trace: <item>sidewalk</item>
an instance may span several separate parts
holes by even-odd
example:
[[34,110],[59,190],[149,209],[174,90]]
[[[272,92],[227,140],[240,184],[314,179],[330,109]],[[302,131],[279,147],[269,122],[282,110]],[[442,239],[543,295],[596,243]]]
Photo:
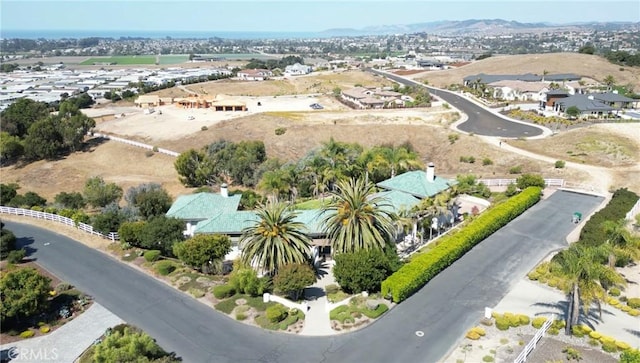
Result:
[[[494,311],[502,313],[507,312],[530,315],[529,316],[557,314],[559,319],[563,319],[566,310],[567,300],[565,294],[560,291],[547,286],[536,283],[525,278],[514,286],[508,294],[495,306]],[[598,316],[598,310],[595,306],[590,309],[587,317],[581,312],[579,323],[591,326],[595,330],[603,334],[625,342],[635,347],[640,345],[640,317],[633,317],[607,304],[602,304],[602,320]]]
[[331,328],[328,307],[328,302],[324,287],[331,284],[336,284],[332,273],[333,261],[330,261],[323,264],[320,270],[323,274],[318,279],[315,284],[305,289],[304,293],[309,308],[306,314],[304,327],[299,335],[316,336],[324,336],[338,334]]
[[68,363],[73,362],[105,332],[107,328],[123,323],[121,319],[99,304],[94,302],[92,306],[79,316],[47,335],[1,345],[2,354],[10,356],[12,363],[23,362],[47,361]]

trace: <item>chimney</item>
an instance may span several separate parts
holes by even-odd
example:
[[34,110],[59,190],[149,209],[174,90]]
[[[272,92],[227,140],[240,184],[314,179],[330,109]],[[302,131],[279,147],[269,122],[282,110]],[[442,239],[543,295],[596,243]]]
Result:
[[587,98],[590,100],[594,100],[594,96],[593,95],[589,95]]
[[435,167],[433,163],[431,162],[430,162],[427,167],[426,174],[427,182],[433,183],[435,180]]
[[613,90],[612,93],[614,94],[618,94],[618,90],[616,89],[617,90]]
[[229,196],[228,193],[227,185],[226,183],[222,183],[220,187],[220,195],[223,197],[227,198]]

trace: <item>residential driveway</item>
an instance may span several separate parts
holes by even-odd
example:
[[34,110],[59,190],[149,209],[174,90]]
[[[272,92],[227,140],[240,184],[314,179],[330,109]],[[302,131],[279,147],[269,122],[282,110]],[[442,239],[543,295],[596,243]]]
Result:
[[1,345],[2,357],[8,356],[12,363],[25,362],[73,362],[100,337],[105,333],[106,329],[124,323],[121,319],[99,304],[94,302],[91,307],[79,316],[57,329],[46,335]]
[[576,226],[569,220],[573,211],[580,211],[587,217],[604,198],[563,191],[558,191],[488,238],[440,274],[414,295],[369,326],[356,332],[328,337],[308,337],[270,332],[239,323],[195,300],[188,295],[117,261],[112,257],[64,237],[35,227],[7,221],[6,225],[19,237],[18,243],[35,249],[33,256],[45,268],[89,294],[124,320],[141,328],[155,338],[167,351],[174,351],[187,362],[401,362],[437,362],[455,347],[467,328],[475,324],[486,307],[495,306],[520,279],[544,257],[552,251],[566,246],[565,238]]

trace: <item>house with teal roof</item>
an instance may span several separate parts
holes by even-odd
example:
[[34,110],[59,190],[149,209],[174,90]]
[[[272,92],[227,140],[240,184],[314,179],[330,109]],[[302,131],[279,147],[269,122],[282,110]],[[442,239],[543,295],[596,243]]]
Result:
[[229,196],[226,184],[222,184],[220,194],[206,192],[180,196],[172,205],[166,214],[167,217],[171,217],[185,221],[187,225],[185,235],[192,235],[195,231],[196,225],[200,222],[213,218],[219,215],[237,211],[241,198],[241,194]]
[[[434,163],[429,163],[426,171],[419,170],[406,172],[384,181],[378,183],[377,186],[388,191],[404,193],[419,199],[432,197],[448,189],[457,183],[457,181],[436,176]],[[395,197],[399,199],[401,194],[389,194],[393,198]],[[395,203],[401,203],[399,200]],[[395,204],[392,199],[392,204]]]

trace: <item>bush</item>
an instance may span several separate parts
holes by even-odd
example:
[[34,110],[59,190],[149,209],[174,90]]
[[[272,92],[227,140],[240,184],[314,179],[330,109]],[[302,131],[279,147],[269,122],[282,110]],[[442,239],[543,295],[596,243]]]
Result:
[[35,334],[35,332],[31,330],[27,330],[22,332],[21,331],[20,336],[21,338],[25,339],[33,337]]
[[615,344],[618,349],[623,351],[631,348],[630,345],[625,342],[621,341],[616,341]]
[[572,330],[572,335],[579,338],[582,338],[585,334],[581,328],[580,326],[576,325],[574,326],[573,326],[571,330]]
[[167,260],[161,260],[163,261],[158,261],[154,266],[155,269],[157,273],[163,276],[169,275],[172,271],[173,272],[176,268],[175,264],[171,261]]
[[234,295],[235,294],[235,290],[232,286],[228,285],[224,284],[226,285],[220,285],[213,287],[212,291],[214,296],[218,299],[222,299],[230,297]]
[[149,250],[144,252],[144,259],[148,262],[153,262],[157,260],[160,256],[161,255],[161,251],[159,250]]
[[620,296],[621,292],[618,288],[617,288],[614,287],[609,290],[609,295],[617,297]]
[[593,339],[599,340],[602,336],[602,334],[596,331],[593,331],[589,333],[589,336]]
[[74,287],[70,284],[65,282],[62,282],[58,284],[54,289],[56,293],[57,294],[70,290]]
[[489,158],[484,158],[482,162],[483,167],[484,166],[488,166],[493,164],[493,161]]
[[41,326],[39,329],[41,333],[45,334],[51,331],[50,327],[45,325],[46,326]]
[[387,311],[388,311],[388,308],[386,304],[380,304],[374,309],[361,309],[360,311],[366,316],[371,319],[376,319]]
[[285,133],[287,129],[283,127],[280,127],[275,129],[275,135],[279,135],[278,136],[285,134]]
[[541,316],[534,318],[531,323],[534,328],[539,329],[540,329],[547,319],[547,317]]
[[565,167],[565,161],[559,160],[555,162],[555,168],[560,169]]
[[190,288],[188,291],[191,295],[195,297],[196,299],[201,298],[205,296],[205,292],[203,290],[195,288]]
[[327,294],[327,295],[332,294],[334,294],[340,291],[340,287],[336,284],[330,284],[326,286],[325,285],[325,290]]
[[466,333],[465,337],[468,339],[473,340],[478,340],[480,339],[480,335],[476,332],[472,330],[470,330]]
[[486,355],[482,358],[483,362],[494,362],[494,358],[493,357],[489,355]]
[[589,345],[592,346],[599,346],[600,344],[600,342],[596,339],[590,338],[588,342]]
[[628,298],[627,301],[627,305],[631,307],[632,308],[636,309],[640,308],[640,298]]
[[280,304],[276,304],[276,305],[271,306],[266,309],[266,316],[269,321],[273,323],[281,322],[283,320],[287,317],[288,313],[287,308]]
[[454,144],[459,138],[459,135],[457,134],[449,134],[448,137],[450,144]]
[[619,189],[614,192],[610,201],[605,207],[592,215],[582,228],[578,243],[588,246],[597,246],[603,243],[609,239],[606,231],[601,227],[605,221],[617,221],[623,219],[628,212],[638,200],[638,196],[634,193],[625,189]]
[[512,167],[509,170],[509,174],[520,174],[522,171],[522,166],[518,166],[520,165]]
[[202,126],[201,129],[201,131],[205,131],[209,129],[208,128],[207,126]]
[[511,326],[509,321],[507,318],[501,317],[500,318],[496,318],[495,323],[497,328],[502,331],[508,330]]
[[475,163],[475,157],[471,156],[460,156],[460,162],[468,163],[473,164],[471,163]]
[[18,250],[14,250],[9,252],[7,257],[7,261],[12,264],[17,264],[22,262],[22,261],[26,256],[26,251],[25,249],[22,249]]
[[382,282],[381,287],[381,292],[383,296],[391,295],[394,302],[401,302],[423,286],[431,279],[462,256],[473,247],[531,207],[539,201],[541,196],[541,188],[532,187],[524,190],[519,194],[488,210],[474,219],[462,230],[456,234],[444,236],[434,248],[413,258],[410,262],[405,264],[397,271]]
[[479,335],[481,336],[485,336],[486,334],[486,333],[485,329],[479,326],[477,326],[473,328],[469,331],[473,331],[475,332]]
[[236,314],[236,320],[237,320],[241,321],[246,320],[247,316],[245,313],[239,313],[241,312],[237,313]]
[[615,343],[616,342],[614,342],[607,341],[602,343],[602,350],[609,353],[613,353],[617,352],[618,349]]
[[519,316],[518,314],[519,324],[520,325],[528,325],[530,322],[530,320],[529,316],[521,314]]
[[630,315],[635,317],[640,315],[640,310],[636,309],[631,309],[631,310],[627,312]]

